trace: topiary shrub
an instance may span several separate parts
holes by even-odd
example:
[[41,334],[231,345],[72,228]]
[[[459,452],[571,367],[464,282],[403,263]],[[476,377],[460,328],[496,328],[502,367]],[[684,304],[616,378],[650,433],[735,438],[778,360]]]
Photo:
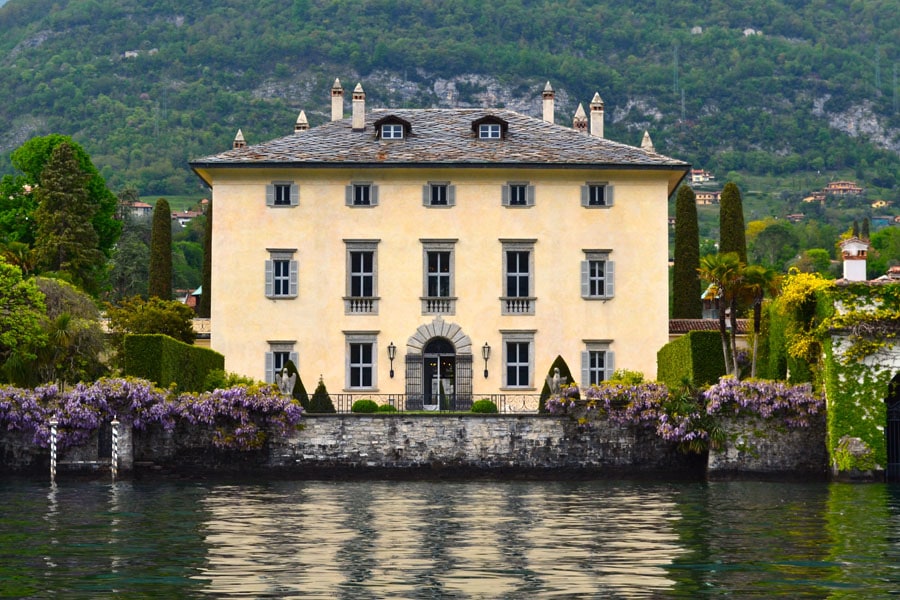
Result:
[[472,404],[471,413],[490,414],[498,413],[498,409],[495,403],[489,399],[484,398],[476,401]]
[[223,369],[213,369],[207,373],[204,383],[204,391],[213,391],[217,389],[227,389],[241,385],[249,386],[258,383],[251,378],[234,373],[227,372]]
[[351,407],[351,413],[373,413],[378,410],[378,406],[376,402],[370,399],[361,399],[354,402]]
[[383,413],[390,413],[397,412],[397,409],[394,405],[387,404],[377,406],[376,412]]
[[292,360],[288,360],[283,367],[288,371],[289,376],[296,374],[296,380],[293,387],[292,393],[292,397],[299,402],[304,410],[309,410],[310,406],[310,398],[304,386],[299,372]]
[[[546,403],[550,396],[551,392],[547,379],[553,376],[554,369],[558,368],[560,373],[560,379],[570,386],[575,381],[564,359],[558,355],[551,365],[547,377],[544,381],[539,402],[538,412],[543,413],[547,413]],[[580,397],[577,393],[574,398],[579,399]]]
[[328,393],[321,376],[309,404],[309,413],[335,413],[336,410]]

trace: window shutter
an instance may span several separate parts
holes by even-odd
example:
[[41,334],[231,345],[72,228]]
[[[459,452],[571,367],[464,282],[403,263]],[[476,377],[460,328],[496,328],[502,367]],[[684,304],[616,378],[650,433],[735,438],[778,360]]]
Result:
[[272,260],[265,260],[265,296],[270,298],[274,296],[274,265]]
[[[290,360],[299,371],[299,362],[298,353],[292,350],[289,354],[289,358]],[[298,377],[299,379],[299,375],[298,373]]]
[[274,383],[274,356],[273,352],[265,352],[265,381],[268,383]]
[[610,298],[614,296],[615,279],[614,272],[614,261],[608,260],[605,263],[605,275],[604,280],[605,292],[605,296]]
[[345,202],[347,206],[353,206],[353,186],[352,184],[345,187]]
[[378,205],[378,186],[371,184],[370,187],[370,205],[374,206]]
[[590,186],[584,184],[581,188],[581,206],[585,207],[589,206],[590,192]]
[[502,206],[508,206],[510,202],[510,189],[509,185],[502,185]]
[[614,189],[612,185],[608,184],[605,187],[605,206],[613,206],[613,202],[614,196],[613,191]]
[[611,380],[614,374],[615,369],[614,360],[614,352],[610,351],[606,351],[605,354],[604,366],[605,368],[604,380]]
[[299,184],[291,184],[290,189],[290,206],[297,206],[299,203]]
[[431,206],[431,184],[427,184],[423,186],[423,191],[422,198],[423,206]]
[[275,198],[275,188],[274,184],[266,184],[266,206],[274,206]]
[[590,297],[589,274],[589,261],[581,261],[581,294],[584,298]]
[[589,369],[590,351],[582,351],[581,354],[581,389],[587,389],[590,385]]
[[295,297],[298,295],[298,261],[294,260],[291,260],[289,266],[289,292],[290,296]]
[[448,185],[447,190],[448,206],[455,206],[455,185]]
[[526,188],[526,206],[534,206],[535,202],[535,187],[532,185],[528,185]]

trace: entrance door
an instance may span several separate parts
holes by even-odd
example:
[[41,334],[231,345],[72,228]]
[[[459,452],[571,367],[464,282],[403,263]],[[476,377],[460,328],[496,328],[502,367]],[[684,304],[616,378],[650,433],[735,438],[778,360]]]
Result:
[[423,355],[424,365],[424,410],[453,410],[456,405],[456,359],[455,348],[446,338],[434,338],[425,346]]
[[886,480],[890,482],[900,482],[900,373],[894,377],[889,385],[889,391],[886,403],[887,421],[885,431],[887,451],[887,459]]

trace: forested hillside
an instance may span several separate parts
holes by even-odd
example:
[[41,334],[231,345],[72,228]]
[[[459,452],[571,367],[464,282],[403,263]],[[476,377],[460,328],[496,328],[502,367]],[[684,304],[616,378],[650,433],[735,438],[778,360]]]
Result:
[[10,0],[0,7],[0,174],[13,172],[8,155],[28,138],[53,132],[70,135],[86,149],[114,192],[131,183],[144,195],[200,193],[200,183],[187,169],[188,159],[227,149],[240,126],[251,143],[291,132],[298,111],[304,109],[314,126],[327,118],[330,86],[336,76],[349,88],[362,80],[371,106],[430,106],[503,105],[538,116],[541,87],[549,79],[557,90],[557,122],[569,123],[576,107],[599,91],[607,106],[607,137],[636,145],[647,128],[658,150],[715,172],[721,181],[730,171],[750,176],[850,172],[865,186],[892,200],[900,159],[897,66],[900,61],[900,4],[883,0],[742,0],[702,2],[638,0],[627,2],[576,0],[328,0],[260,1]]

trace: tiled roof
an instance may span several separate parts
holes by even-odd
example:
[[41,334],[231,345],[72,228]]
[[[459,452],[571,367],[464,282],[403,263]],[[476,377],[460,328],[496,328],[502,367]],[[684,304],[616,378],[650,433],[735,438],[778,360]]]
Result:
[[[328,122],[310,130],[191,161],[191,167],[202,169],[219,167],[384,165],[389,166],[432,166],[445,164],[449,166],[557,166],[613,167],[688,171],[689,164],[647,150],[584,134],[569,128],[503,109],[377,109],[367,112],[365,130],[353,131],[350,118]],[[498,117],[510,124],[504,140],[479,140],[472,128],[472,122],[488,116]],[[411,124],[410,135],[398,140],[376,139],[374,122],[392,115]]]
[[[718,319],[669,319],[669,334],[685,334],[691,331],[719,331],[719,323]],[[745,334],[749,333],[751,325],[749,319],[737,319],[737,330],[738,334]]]

